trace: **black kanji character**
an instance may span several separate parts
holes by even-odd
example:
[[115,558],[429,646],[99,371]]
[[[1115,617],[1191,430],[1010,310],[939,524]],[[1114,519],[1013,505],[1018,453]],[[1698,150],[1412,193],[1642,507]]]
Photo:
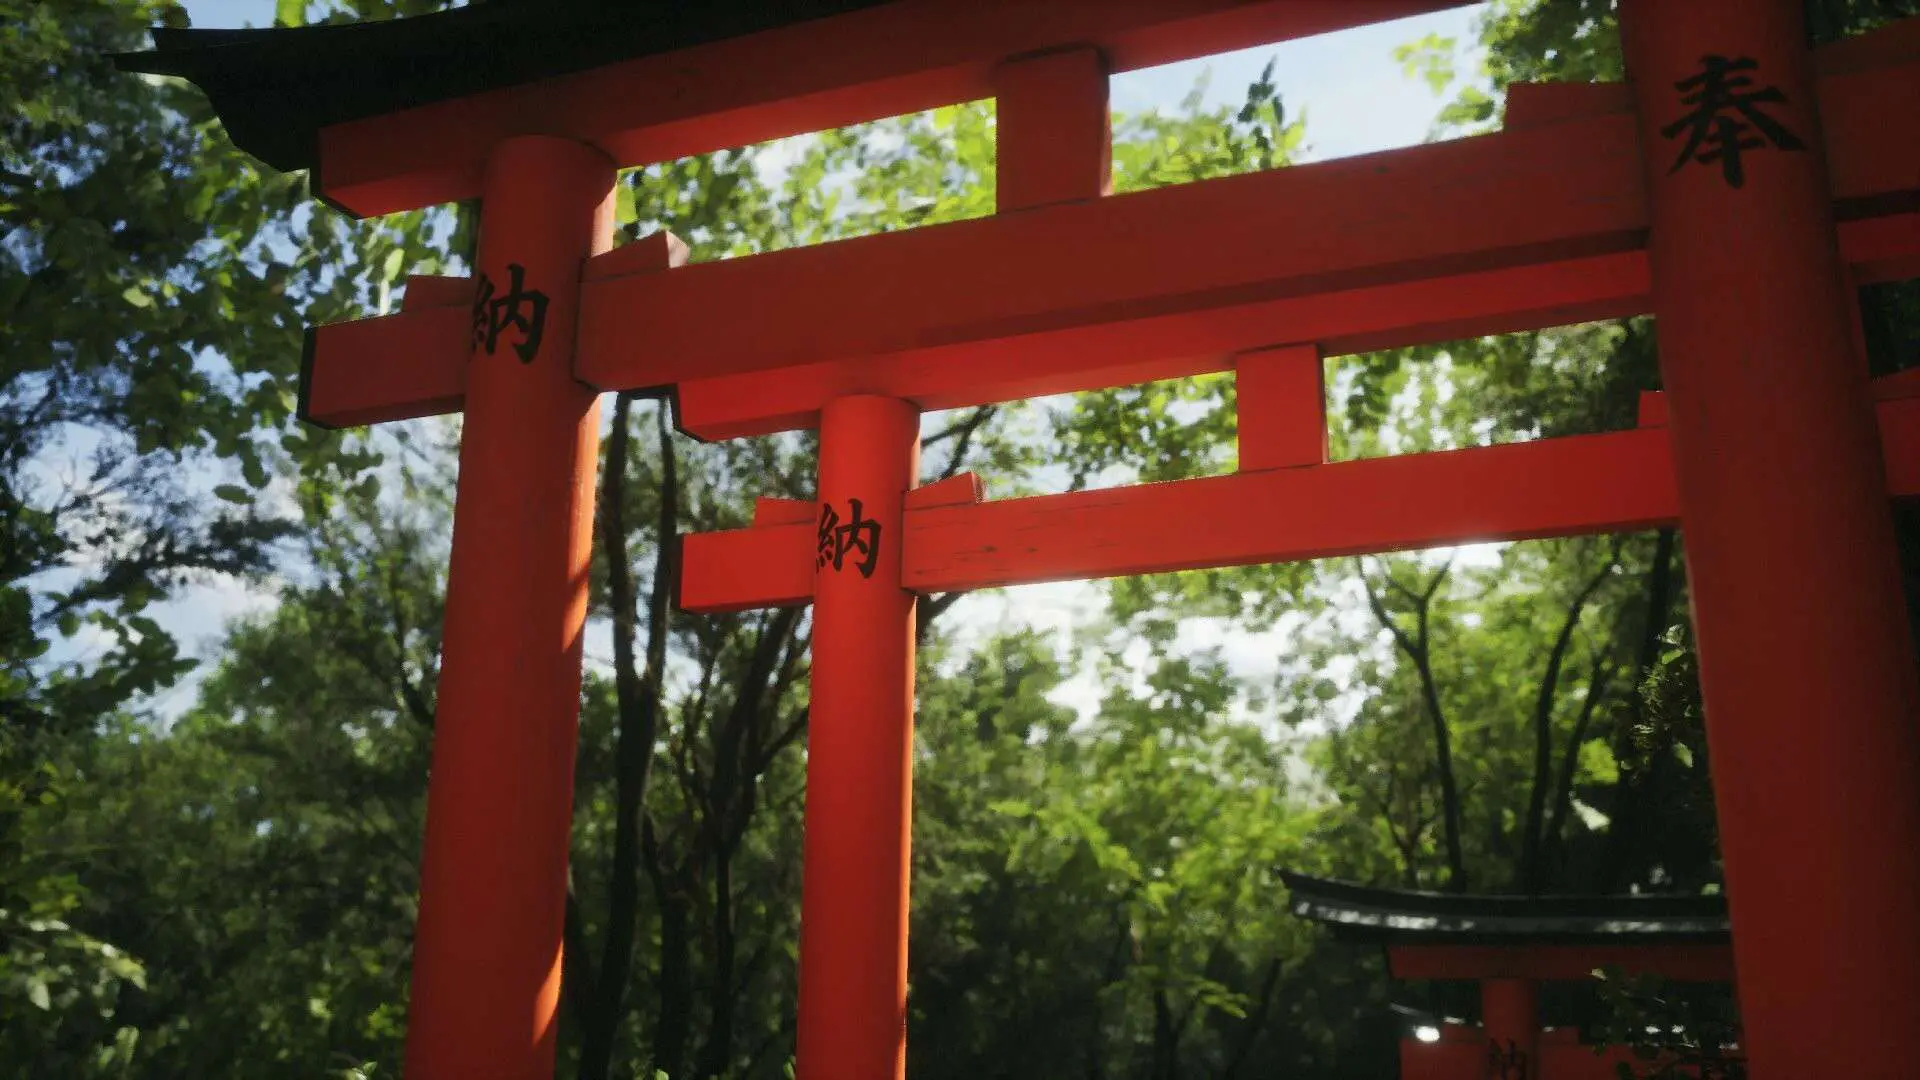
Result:
[[1787,102],[1784,93],[1774,86],[1752,89],[1755,80],[1748,74],[1759,66],[1753,58],[1704,55],[1701,72],[1673,84],[1682,94],[1682,104],[1693,106],[1693,110],[1660,130],[1669,140],[1686,131],[1686,141],[1670,172],[1676,172],[1690,160],[1705,164],[1720,163],[1726,182],[1735,189],[1744,186],[1743,152],[1771,146],[1795,152],[1806,149],[1800,138],[1758,106]]
[[1489,1040],[1488,1063],[1489,1067],[1488,1076],[1500,1080],[1528,1080],[1529,1072],[1527,1055],[1521,1051],[1513,1040],[1509,1040],[1504,1051],[1497,1040]]
[[542,291],[524,289],[524,266],[512,262],[508,266],[511,287],[506,295],[496,298],[494,284],[485,273],[480,274],[473,310],[473,341],[476,346],[483,346],[488,355],[494,355],[500,334],[510,327],[520,330],[522,340],[513,346],[522,363],[531,363],[537,354],[543,337],[548,298]]
[[849,498],[850,518],[847,524],[840,524],[840,518],[830,504],[824,503],[818,529],[816,569],[823,569],[830,564],[835,571],[843,569],[848,552],[859,552],[864,558],[855,566],[863,577],[871,577],[879,556],[880,524],[864,518],[861,499]]

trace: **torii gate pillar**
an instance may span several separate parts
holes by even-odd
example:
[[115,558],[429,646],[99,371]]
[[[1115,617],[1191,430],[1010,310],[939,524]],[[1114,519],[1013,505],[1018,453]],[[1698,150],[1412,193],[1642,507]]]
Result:
[[1533,980],[1522,978],[1487,978],[1481,980],[1482,1022],[1488,1045],[1489,1076],[1503,1080],[1508,1077],[1525,1078],[1540,1076],[1538,987]]
[[[1839,253],[1800,0],[1624,0],[1623,45],[1635,93],[1651,204],[1649,263],[1686,551],[1744,1025],[1757,1080],[1839,1075],[1890,1080],[1911,1075],[1911,1038],[1920,1021],[1920,733],[1920,704],[1867,371],[1852,330],[1853,310]],[[1737,139],[1739,164],[1682,153],[1689,135],[1679,120],[1700,106],[1701,74],[1712,66],[1745,81],[1721,84],[1785,130],[1785,139],[1729,102],[1715,135]]]
[[[580,681],[599,426],[598,395],[572,375],[574,325],[582,261],[611,245],[614,166],[583,144],[550,137],[515,137],[499,144],[487,163],[479,234],[475,342],[465,373],[464,424],[432,757],[405,1059],[407,1080],[546,1080],[553,1070]],[[516,303],[528,325],[512,324]]]
[[861,394],[830,401],[822,410],[805,819],[796,1052],[800,1080],[896,1080],[904,1075],[916,597],[901,585],[903,501],[919,475],[919,411],[907,401]]

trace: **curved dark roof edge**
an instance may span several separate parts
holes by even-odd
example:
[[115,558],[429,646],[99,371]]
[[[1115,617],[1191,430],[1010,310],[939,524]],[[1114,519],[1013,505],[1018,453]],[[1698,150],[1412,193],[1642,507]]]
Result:
[[113,55],[121,71],[181,77],[205,92],[236,146],[281,172],[309,169],[317,162],[318,132],[326,126],[583,71],[629,59],[751,34],[874,6],[890,0],[484,0],[462,8],[382,22],[259,29],[152,29],[153,50]]
[[1547,896],[1540,897],[1452,894],[1372,887],[1322,879],[1283,870],[1280,875],[1290,891],[1290,906],[1297,916],[1323,924],[1340,940],[1387,945],[1642,945],[1725,944],[1731,937],[1724,897],[1667,895]]
[[1334,903],[1354,903],[1413,914],[1448,915],[1542,915],[1646,918],[1667,915],[1678,917],[1724,917],[1727,909],[1724,895],[1652,894],[1555,894],[1535,896],[1492,894],[1466,894],[1377,887],[1316,877],[1288,870],[1279,870],[1280,876],[1296,899],[1303,896]]

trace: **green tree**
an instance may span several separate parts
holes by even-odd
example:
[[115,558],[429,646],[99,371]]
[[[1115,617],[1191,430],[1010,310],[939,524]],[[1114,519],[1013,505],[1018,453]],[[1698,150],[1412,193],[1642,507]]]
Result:
[[395,491],[385,497],[346,490],[301,535],[304,570],[280,587],[275,608],[232,627],[225,654],[200,689],[196,704],[165,732],[133,719],[115,724],[93,754],[87,787],[59,830],[68,846],[86,851],[84,921],[146,962],[145,988],[121,995],[114,1021],[138,1035],[126,1075],[327,1076],[389,1075],[397,1070],[431,728],[450,492],[445,476],[403,468]]
[[109,53],[143,47],[145,26],[185,22],[174,0],[7,1],[0,8],[0,233],[0,614],[0,1020],[0,1059],[43,1058],[54,1071],[115,1067],[126,1058],[125,1028],[109,1031],[100,1055],[85,1050],[141,967],[110,940],[76,929],[89,853],[59,844],[61,820],[92,796],[94,742],[194,666],[149,610],[185,585],[261,575],[294,526],[278,503],[271,464],[283,454],[340,483],[362,474],[376,459],[356,438],[289,429],[301,326],[362,313],[403,272],[441,266],[440,225],[424,214],[353,224],[306,202],[302,179],[273,175],[230,147],[199,93],[172,81],[127,77],[112,70]]

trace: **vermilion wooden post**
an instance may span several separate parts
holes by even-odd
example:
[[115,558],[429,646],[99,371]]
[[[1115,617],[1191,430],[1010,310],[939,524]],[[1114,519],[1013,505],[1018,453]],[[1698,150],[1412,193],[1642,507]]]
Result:
[[543,1080],[552,1074],[581,662],[598,432],[597,395],[571,377],[573,330],[581,262],[610,243],[613,165],[591,147],[549,137],[523,137],[501,143],[487,165],[476,280],[485,280],[475,302],[475,340],[466,377],[465,413],[429,792],[405,1063],[407,1080]]
[[1005,61],[996,68],[993,79],[996,96],[996,210],[1001,213],[1101,197],[1110,191],[1111,133],[1107,64],[1098,49],[1084,46]]
[[905,401],[877,396],[848,396],[827,403],[822,414],[800,945],[797,1062],[799,1080],[894,1080],[904,1075],[908,892],[913,721],[915,596],[901,586],[902,501],[918,475],[918,411]]
[[[1741,1002],[1756,1080],[1830,1076],[1890,1078],[1912,1076],[1911,1036],[1920,1020],[1920,694],[1909,645],[1873,402],[1855,341],[1835,232],[1800,0],[1628,0],[1622,5],[1623,41],[1636,98],[1651,200],[1650,258],[1661,361],[1688,564]],[[1742,81],[1719,85],[1784,131],[1785,139],[1732,103],[1706,132],[1738,135],[1738,171],[1723,157],[1682,156],[1693,131],[1680,121],[1702,104],[1682,97],[1708,87],[1695,78],[1713,67]]]
[[1489,1043],[1486,1076],[1491,1080],[1535,1080],[1542,1075],[1538,1061],[1539,1025],[1536,984],[1529,980],[1510,978],[1488,978],[1481,981],[1483,1031]]
[[1249,471],[1323,464],[1327,457],[1327,434],[1325,410],[1324,366],[1319,348],[1312,344],[1297,344],[1252,351],[1238,355],[1234,361],[1238,417],[1237,443],[1239,471]]

